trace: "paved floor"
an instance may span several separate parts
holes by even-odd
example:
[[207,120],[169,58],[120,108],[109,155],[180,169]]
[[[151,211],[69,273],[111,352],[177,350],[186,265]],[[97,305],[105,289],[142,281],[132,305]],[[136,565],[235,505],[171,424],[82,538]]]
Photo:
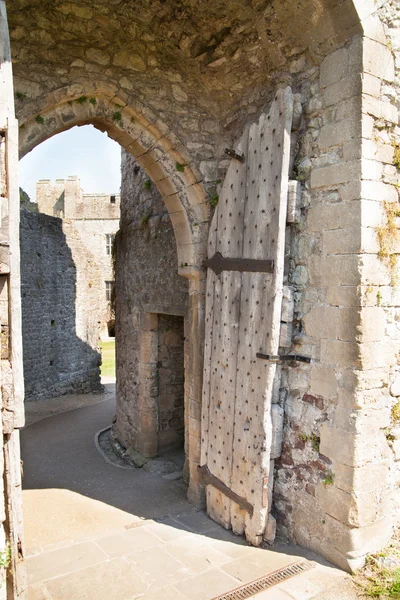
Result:
[[[207,600],[301,559],[306,554],[298,547],[284,547],[277,551],[249,547],[243,539],[226,531],[188,504],[183,483],[141,469],[133,470],[122,469],[106,462],[95,446],[94,437],[97,432],[110,424],[114,413],[114,396],[110,393],[104,398],[99,396],[96,403],[47,418],[42,418],[53,411],[51,405],[29,410],[32,424],[22,431],[22,454],[24,462],[24,508],[29,589],[29,600],[133,600],[139,598],[146,600]],[[310,556],[316,561],[312,569],[255,596],[259,600],[281,600],[317,598],[321,600],[356,598],[343,573],[324,564],[318,557]],[[68,401],[70,406],[80,406],[83,397]]]

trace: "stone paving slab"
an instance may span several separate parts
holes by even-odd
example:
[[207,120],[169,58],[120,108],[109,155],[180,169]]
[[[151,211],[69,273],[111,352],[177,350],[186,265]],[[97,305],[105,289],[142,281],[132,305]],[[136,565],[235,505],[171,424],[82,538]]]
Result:
[[[344,574],[336,569],[321,566],[325,561],[297,547],[287,546],[261,549],[248,546],[244,538],[227,531],[209,519],[205,513],[190,506],[185,498],[182,483],[166,481],[152,473],[121,470],[107,463],[94,447],[94,434],[111,422],[114,411],[112,401],[104,402],[40,421],[22,432],[25,467],[24,494],[26,530],[26,560],[29,578],[29,600],[190,600],[209,600],[304,557],[319,563],[310,571],[258,595],[258,600],[339,600],[340,596],[326,596],[343,581]],[[353,600],[356,596],[346,595],[343,600]]]
[[[121,528],[114,531],[112,535],[100,536],[89,542],[71,543],[64,547],[54,547],[27,559],[30,586],[28,600],[133,600],[139,597],[148,600],[208,600],[301,559],[292,554],[247,546],[243,539],[217,526],[211,521],[209,525],[214,537],[209,537],[207,522],[208,517],[201,511],[192,510],[187,513],[160,522],[144,520],[130,528]],[[257,600],[307,600],[343,581],[345,575],[336,569],[315,564],[314,568],[256,596]],[[197,533],[188,528],[204,529],[205,533]]]
[[76,571],[91,565],[102,562],[109,557],[93,542],[86,542],[55,550],[48,553],[36,555],[28,559],[28,583],[35,583],[39,581],[48,579],[55,576]]

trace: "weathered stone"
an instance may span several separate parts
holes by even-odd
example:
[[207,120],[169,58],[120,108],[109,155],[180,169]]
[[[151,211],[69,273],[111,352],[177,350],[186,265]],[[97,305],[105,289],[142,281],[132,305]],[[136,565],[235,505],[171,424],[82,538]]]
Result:
[[[108,326],[113,320],[110,310],[113,277],[111,259],[112,239],[118,229],[119,205],[119,195],[114,196],[115,203],[110,203],[110,195],[83,195],[77,177],[71,177],[67,181],[59,180],[53,185],[48,180],[40,180],[37,185],[37,201],[41,214],[21,212],[22,264],[24,359],[26,401],[59,396],[68,393],[83,393],[101,389],[99,377],[99,366],[101,359],[98,345],[100,336],[109,337]],[[37,345],[39,338],[43,351],[39,353]],[[63,223],[58,217],[68,218]],[[54,250],[45,252],[46,247]]]
[[146,67],[144,60],[140,56],[131,54],[125,51],[122,51],[114,55],[113,60],[113,65],[120,66],[127,69],[135,71],[145,71]]
[[390,394],[395,397],[400,397],[400,373],[396,373],[396,375],[390,386]]

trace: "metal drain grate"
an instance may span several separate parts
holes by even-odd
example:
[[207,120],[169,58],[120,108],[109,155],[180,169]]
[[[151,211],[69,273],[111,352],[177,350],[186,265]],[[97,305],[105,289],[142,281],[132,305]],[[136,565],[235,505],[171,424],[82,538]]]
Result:
[[310,569],[315,565],[307,561],[300,561],[292,564],[284,568],[275,571],[266,576],[260,578],[212,599],[215,600],[244,600],[251,597],[256,594],[282,582],[292,577]]

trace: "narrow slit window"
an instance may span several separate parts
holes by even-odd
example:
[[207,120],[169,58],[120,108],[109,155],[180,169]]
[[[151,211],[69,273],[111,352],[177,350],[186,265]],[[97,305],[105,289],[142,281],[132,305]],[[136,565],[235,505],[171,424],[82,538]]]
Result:
[[115,234],[107,234],[105,235],[106,241],[106,254],[109,256],[111,256],[112,252],[112,247],[114,242]]
[[106,286],[106,300],[107,302],[111,302],[114,285],[114,281],[107,281],[105,282]]

